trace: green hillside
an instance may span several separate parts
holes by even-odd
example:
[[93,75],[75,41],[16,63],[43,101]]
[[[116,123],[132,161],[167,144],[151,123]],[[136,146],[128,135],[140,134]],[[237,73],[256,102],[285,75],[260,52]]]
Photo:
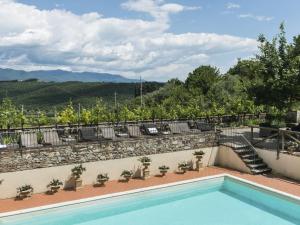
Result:
[[[47,82],[27,81],[25,82],[0,82],[0,99],[7,97],[11,98],[17,105],[23,105],[27,108],[52,109],[55,107],[61,108],[60,107],[67,104],[71,99],[74,104],[79,103],[84,106],[89,106],[95,103],[96,97],[101,97],[106,102],[108,106],[114,105],[114,93],[117,92],[117,101],[122,104],[127,101],[134,98],[135,96],[139,94],[139,84],[131,83],[94,83],[72,82],[54,83],[56,82]],[[143,83],[144,89],[144,93],[149,93],[164,85],[161,83],[151,82]]]

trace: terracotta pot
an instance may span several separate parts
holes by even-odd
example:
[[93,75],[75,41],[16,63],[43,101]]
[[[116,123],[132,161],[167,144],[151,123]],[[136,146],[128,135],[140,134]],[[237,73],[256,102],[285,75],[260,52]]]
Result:
[[31,196],[32,194],[32,190],[27,190],[25,191],[21,191],[19,194],[19,198],[21,199],[25,199]]
[[169,170],[160,170],[161,175],[164,176],[165,176],[168,171]]
[[52,185],[50,186],[51,192],[55,193],[60,189],[60,185]]
[[100,186],[104,186],[105,184],[105,182],[109,181],[106,179],[98,179],[97,181]]
[[130,179],[132,177],[130,176],[124,176],[124,177],[127,183]]

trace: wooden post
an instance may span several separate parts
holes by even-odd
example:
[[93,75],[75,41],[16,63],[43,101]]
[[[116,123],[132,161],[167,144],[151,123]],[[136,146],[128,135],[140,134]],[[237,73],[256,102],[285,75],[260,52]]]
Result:
[[253,137],[254,139],[253,130],[253,126],[251,126],[251,143],[253,143]]
[[281,142],[282,148],[281,148],[283,152],[285,149],[285,136],[284,132],[281,132]]
[[280,150],[279,146],[280,142],[280,133],[281,133],[279,129],[278,130],[277,143],[277,161],[279,158]]

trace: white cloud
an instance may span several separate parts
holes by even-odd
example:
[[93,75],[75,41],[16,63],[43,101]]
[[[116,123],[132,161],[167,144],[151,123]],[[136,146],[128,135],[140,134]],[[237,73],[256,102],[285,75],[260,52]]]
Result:
[[[153,16],[153,20],[107,18],[98,13],[90,13],[79,15],[61,9],[45,10],[40,10],[35,7],[9,0],[0,0],[0,67],[5,67],[29,70],[44,69],[63,69],[77,71],[109,72],[134,77],[142,75],[144,79],[155,80],[166,80],[172,77],[184,78],[188,72],[203,63],[208,64],[216,61],[220,55],[229,62],[245,53],[250,54],[255,52],[257,43],[252,39],[226,35],[220,35],[213,33],[190,33],[176,34],[168,32],[169,24],[169,14],[188,10],[192,10],[178,4],[166,3],[161,0],[152,0],[128,1],[126,5],[121,5],[127,9],[148,13]],[[226,61],[215,66],[227,65]],[[141,2],[146,4],[141,6]]]
[[185,6],[180,4],[172,3],[165,3],[164,0],[128,0],[128,1],[121,4],[121,6],[125,9],[133,11],[149,13],[152,17],[161,22],[167,22],[169,18],[169,14],[173,14],[178,13],[184,11],[194,10],[198,10],[201,9],[201,6]]
[[259,21],[271,21],[275,18],[267,16],[254,15],[252,14],[241,14],[237,17],[244,19],[248,19],[246,18],[251,19],[253,19]]
[[235,3],[229,2],[228,4],[227,2],[226,8],[229,9],[236,9],[240,8],[240,5]]

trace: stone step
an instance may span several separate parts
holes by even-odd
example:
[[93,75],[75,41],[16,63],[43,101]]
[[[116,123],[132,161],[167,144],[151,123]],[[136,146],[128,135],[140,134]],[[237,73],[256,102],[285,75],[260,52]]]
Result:
[[256,175],[262,174],[266,174],[271,172],[272,170],[273,169],[266,167],[268,168],[256,169],[251,169],[251,172]]
[[254,151],[250,149],[237,149],[239,150],[234,150],[237,154],[241,155],[245,154],[249,154],[254,153]]
[[263,168],[263,167],[267,167],[268,166],[264,163],[256,163],[254,164],[247,164],[248,167],[252,169]]
[[246,159],[251,158],[249,159],[254,158],[258,158],[259,156],[255,153],[251,153],[253,154],[245,154],[241,155],[241,156],[242,159]]
[[246,149],[250,149],[250,146],[248,145],[236,145],[236,146],[232,148],[235,150],[241,150]]
[[247,164],[259,164],[263,162],[264,161],[260,158],[256,157],[257,158],[253,158],[241,159]]

